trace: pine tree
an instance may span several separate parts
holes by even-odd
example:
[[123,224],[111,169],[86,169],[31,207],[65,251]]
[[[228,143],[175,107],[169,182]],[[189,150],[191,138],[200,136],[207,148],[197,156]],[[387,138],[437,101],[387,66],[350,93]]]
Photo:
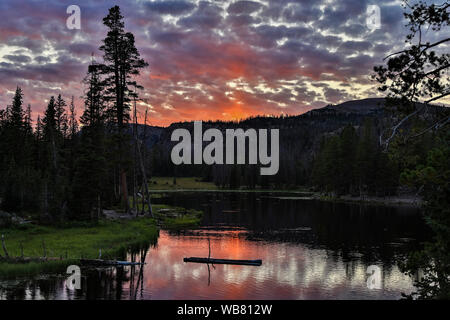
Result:
[[76,114],[74,101],[74,97],[72,95],[71,102],[69,109],[70,113],[69,118],[69,135],[70,139],[75,139],[75,137],[78,131],[78,122],[76,118]]
[[25,115],[22,104],[23,104],[23,93],[21,88],[17,87],[14,98],[13,97],[13,102],[12,106],[9,111],[9,124],[13,127],[17,129],[23,128],[24,124],[24,117]]
[[61,135],[63,138],[67,137],[68,125],[68,121],[67,114],[65,108],[67,105],[65,101],[61,96],[61,94],[59,94],[55,102],[55,113],[56,125],[57,131],[62,134]]
[[88,69],[88,74],[84,80],[84,84],[88,87],[88,91],[85,98],[85,110],[83,114],[80,119],[81,123],[85,126],[90,127],[94,127],[103,126],[106,119],[106,115],[105,111],[106,103],[104,97],[104,90],[103,83],[101,80],[100,70],[100,66],[93,60]]
[[376,150],[373,134],[373,127],[371,119],[367,119],[364,123],[362,130],[363,131],[359,140],[356,157],[356,167],[357,165],[356,173],[358,184],[360,197],[370,191],[373,187],[375,179],[376,169],[376,158],[374,157]]
[[340,170],[340,140],[339,136],[333,136],[327,139],[324,139],[318,155],[316,158],[312,173],[312,178],[313,184],[319,187],[319,189],[329,192],[338,192],[340,184],[341,173]]
[[7,109],[3,140],[3,144],[2,148],[4,151],[2,164],[3,178],[3,182],[2,207],[8,211],[15,211],[23,209],[22,195],[23,195],[21,176],[22,177],[24,162],[24,152],[25,124],[23,105],[23,93],[20,87],[17,87],[15,93],[11,107]]
[[12,105],[5,114],[1,124],[0,137],[0,161],[2,165],[0,169],[0,198],[2,198],[2,207],[7,210],[19,212],[25,209],[36,209],[36,199],[35,186],[38,185],[34,170],[35,164],[33,154],[34,139],[31,126],[31,107],[29,104],[25,112],[23,106],[23,91],[17,86]]
[[32,134],[32,123],[31,110],[31,106],[32,105],[28,104],[27,109],[25,115],[25,128],[28,134]]
[[348,124],[343,130],[340,136],[340,156],[337,160],[337,165],[339,165],[340,177],[339,179],[340,183],[340,192],[345,193],[353,193],[353,189],[356,184],[355,170],[356,150],[358,142],[358,137],[356,131],[354,127]]
[[41,219],[53,221],[57,219],[61,221],[65,219],[66,211],[67,184],[65,180],[66,178],[64,170],[64,161],[62,149],[63,135],[59,128],[60,123],[58,118],[61,114],[58,110],[54,97],[52,96],[49,101],[44,117],[42,121],[43,127],[43,137],[42,141],[43,155],[42,161],[43,181],[43,188],[42,193],[43,203],[43,207]]
[[103,41],[105,43],[99,48],[103,52],[104,64],[101,65],[102,74],[105,75],[104,83],[106,100],[115,102],[109,112],[121,130],[130,118],[129,114],[130,108],[129,103],[136,93],[129,86],[136,86],[141,88],[132,78],[140,73],[140,70],[149,65],[140,57],[139,52],[135,46],[134,34],[124,31],[124,26],[123,17],[121,14],[119,5],[110,9],[108,15],[102,20],[109,29],[107,36]]
[[36,133],[35,131],[36,139],[40,142],[43,136],[43,125],[39,114],[36,121]]
[[110,120],[117,128],[115,137],[117,146],[118,168],[121,194],[123,203],[127,212],[129,208],[127,177],[127,168],[130,164],[129,155],[131,154],[129,142],[125,130],[125,126],[130,118],[130,99],[138,97],[132,87],[137,88],[143,88],[132,79],[136,76],[140,74],[140,70],[149,65],[140,57],[139,52],[135,46],[134,34],[124,31],[123,15],[122,17],[119,6],[115,6],[110,9],[108,15],[102,20],[109,30],[100,49],[103,53],[104,63],[100,66],[103,77],[103,86],[105,90],[104,98],[111,103],[108,112]]
[[89,87],[85,97],[85,109],[80,120],[83,126],[81,132],[80,144],[77,149],[77,156],[74,165],[74,176],[72,186],[72,195],[70,205],[73,218],[82,219],[88,218],[95,221],[99,218],[106,191],[105,182],[107,180],[106,173],[107,164],[105,154],[105,106],[103,98],[103,88],[101,84],[98,65],[93,62],[89,67],[87,76],[83,82]]
[[57,114],[54,97],[52,96],[49,101],[47,108],[44,114],[44,118],[42,119],[43,131],[43,137],[46,141],[51,142],[53,141],[58,132],[57,118],[56,114]]

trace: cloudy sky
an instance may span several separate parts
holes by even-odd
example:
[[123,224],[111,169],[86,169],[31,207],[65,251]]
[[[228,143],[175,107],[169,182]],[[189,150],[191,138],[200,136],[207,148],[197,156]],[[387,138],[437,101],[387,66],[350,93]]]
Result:
[[[102,56],[98,49],[107,31],[101,20],[113,5],[120,4],[125,20],[125,29],[135,34],[137,46],[149,66],[139,78],[145,89],[140,95],[148,100],[140,102],[139,110],[142,114],[147,107],[152,125],[167,125],[176,121],[200,119],[239,119],[258,114],[297,114],[331,103],[377,96],[376,86],[369,78],[374,65],[380,64],[385,55],[403,46],[405,31],[401,2],[389,0],[374,1],[360,0],[273,0],[236,1],[214,0],[203,1],[173,0],[166,1],[134,0],[127,1],[1,0],[0,6],[0,109],[10,104],[17,84],[24,89],[26,104],[31,104],[34,116],[43,112],[50,96],[61,93],[68,100],[74,95],[79,116],[83,109],[83,79],[92,54],[100,61]],[[376,3],[381,9],[381,28],[375,31],[368,28],[366,21],[366,6]],[[67,16],[66,9],[71,3],[81,7],[81,30],[69,30],[66,25]]]

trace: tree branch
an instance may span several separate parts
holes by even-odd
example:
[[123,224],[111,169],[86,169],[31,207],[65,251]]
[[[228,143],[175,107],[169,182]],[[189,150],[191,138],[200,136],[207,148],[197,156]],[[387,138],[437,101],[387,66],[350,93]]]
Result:
[[448,92],[447,92],[441,95],[430,99],[426,101],[425,100],[425,104],[427,104],[434,101],[438,100],[446,96],[450,95],[450,91]]
[[[446,38],[432,44],[426,43],[428,44],[419,44],[418,46],[419,48],[423,48],[419,55],[419,56],[425,51],[429,49],[439,45],[446,42],[450,41],[450,38]],[[387,56],[383,58],[383,61],[391,57],[402,53],[406,53],[412,50],[410,49],[407,49],[403,50],[390,54]]]
[[419,133],[414,135],[407,138],[406,141],[417,137],[421,136],[431,130],[437,130],[441,128],[450,122],[450,116],[446,118],[444,122],[441,120],[435,123],[431,126],[425,129]]
[[[385,150],[387,151],[391,141],[395,136],[397,132],[398,129],[410,118],[425,109],[426,105],[423,106],[412,113],[403,118],[399,123],[392,128],[393,131],[392,132],[391,136],[383,143],[381,143],[385,145]],[[380,143],[381,141],[381,136],[380,138]]]

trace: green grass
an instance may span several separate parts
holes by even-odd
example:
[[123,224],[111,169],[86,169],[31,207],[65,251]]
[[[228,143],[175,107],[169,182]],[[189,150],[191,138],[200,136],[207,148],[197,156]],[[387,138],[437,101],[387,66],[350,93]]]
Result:
[[198,210],[181,208],[179,207],[167,207],[171,210],[168,215],[167,213],[161,212],[156,211],[156,217],[162,221],[162,227],[166,229],[180,229],[192,227],[198,225],[201,221],[204,212]]
[[118,221],[100,221],[97,225],[91,226],[64,228],[37,226],[32,225],[18,229],[12,229],[0,230],[5,236],[5,244],[10,257],[21,257],[21,243],[23,247],[23,253],[25,257],[43,257],[43,243],[45,243],[47,257],[62,258],[62,260],[43,262],[45,263],[34,262],[23,264],[0,263],[0,277],[22,274],[34,274],[38,272],[47,272],[59,269],[72,263],[80,258],[98,258],[100,248],[102,252],[102,258],[111,259],[119,257],[123,255],[124,250],[142,244],[148,244],[156,242],[158,235],[158,231],[154,219],[146,218],[139,218],[134,220]]
[[21,264],[4,263],[0,263],[0,279],[4,279],[36,275],[40,273],[58,273],[62,272],[70,265],[75,265],[79,264],[79,260],[58,260],[54,261],[49,261],[44,263],[40,262],[33,262]]
[[20,247],[21,242],[24,250],[24,256],[33,257],[39,257],[43,255],[43,241],[44,241],[48,257],[65,257],[67,252],[68,258],[92,257],[97,255],[100,247],[104,255],[114,251],[117,247],[126,245],[137,240],[150,239],[157,238],[158,232],[153,219],[147,218],[136,218],[138,219],[119,221],[100,221],[97,225],[67,228],[62,228],[38,226],[31,226],[21,229],[10,229],[0,231],[5,237],[5,241],[8,252],[10,256],[18,256],[21,254]]
[[201,178],[191,177],[176,177],[176,184],[172,183],[174,182],[174,177],[154,177],[149,181],[149,186],[150,190],[218,190],[217,186],[211,182],[205,182],[201,181]]
[[[47,258],[58,258],[61,260],[49,260],[45,262],[13,263],[0,262],[0,278],[6,278],[43,273],[61,272],[69,265],[78,263],[80,258],[98,258],[100,248],[102,252],[102,259],[122,259],[125,252],[129,249],[156,243],[159,233],[159,229],[157,225],[157,219],[163,228],[174,229],[192,227],[200,223],[202,212],[190,209],[169,206],[162,204],[152,205],[155,218],[142,217],[130,220],[111,221],[102,219],[97,225],[81,224],[62,227],[31,225],[24,225],[13,228],[0,230],[0,234],[5,235],[5,244],[10,257],[20,257],[22,245],[24,257],[38,258],[44,255],[43,243],[45,243]],[[3,251],[0,246],[0,254],[4,256]],[[171,210],[167,212],[163,211],[158,212],[162,209]]]

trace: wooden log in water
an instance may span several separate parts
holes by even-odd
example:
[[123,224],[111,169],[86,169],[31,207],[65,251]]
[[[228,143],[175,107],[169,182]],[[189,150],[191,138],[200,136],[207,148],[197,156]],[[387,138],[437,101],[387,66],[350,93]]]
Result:
[[204,258],[196,257],[191,257],[187,258],[184,258],[184,262],[202,263],[211,264],[224,264],[239,265],[260,266],[262,265],[262,260],[259,259],[255,260],[242,260],[222,259]]
[[125,266],[142,265],[146,263],[138,262],[120,261],[112,260],[92,259],[80,259],[80,263],[83,265],[100,266]]

